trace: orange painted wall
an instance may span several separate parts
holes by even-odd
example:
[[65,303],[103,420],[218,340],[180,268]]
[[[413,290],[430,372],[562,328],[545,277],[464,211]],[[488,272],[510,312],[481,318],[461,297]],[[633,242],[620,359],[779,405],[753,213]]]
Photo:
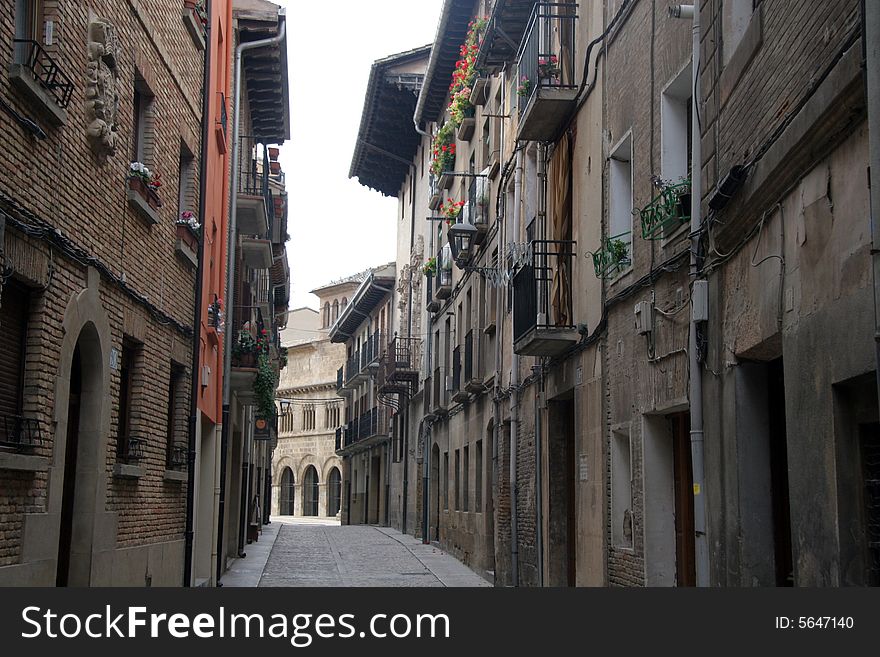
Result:
[[[202,219],[204,242],[204,258],[203,275],[204,289],[201,322],[200,372],[205,365],[210,369],[209,377],[200,376],[199,407],[205,419],[215,424],[221,422],[222,402],[223,335],[208,325],[208,308],[215,298],[222,299],[224,318],[229,316],[225,303],[226,255],[230,189],[229,162],[232,151],[232,118],[229,112],[231,91],[233,38],[232,31],[232,0],[211,0],[211,62],[210,90],[212,91],[208,116],[204,118],[208,125],[208,139],[203,149],[207,162],[205,215]],[[221,122],[224,98],[228,117],[225,135]]]

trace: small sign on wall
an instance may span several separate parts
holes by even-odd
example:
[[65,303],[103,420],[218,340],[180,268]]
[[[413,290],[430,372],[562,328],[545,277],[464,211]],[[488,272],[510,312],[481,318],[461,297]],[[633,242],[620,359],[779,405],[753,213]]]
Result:
[[112,348],[110,354],[110,359],[109,365],[112,370],[117,371],[119,368],[119,352],[116,348]]
[[579,457],[579,481],[583,482],[587,482],[589,480],[588,475],[588,458],[586,454],[581,454]]

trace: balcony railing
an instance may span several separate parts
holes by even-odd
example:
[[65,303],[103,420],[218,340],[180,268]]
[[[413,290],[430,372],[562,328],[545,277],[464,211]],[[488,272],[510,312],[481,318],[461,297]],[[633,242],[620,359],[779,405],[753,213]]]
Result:
[[262,198],[265,206],[264,210],[268,229],[249,232],[246,226],[241,230],[247,234],[253,234],[259,237],[268,239],[272,233],[272,229],[275,218],[273,193],[269,184],[270,176],[270,162],[268,148],[256,138],[251,136],[242,136],[239,140],[239,163],[237,179],[237,190],[240,195]]
[[434,292],[435,298],[439,300],[448,298],[451,294],[452,288],[452,260],[451,249],[447,249],[448,244],[438,251],[437,258],[436,286]]
[[435,276],[426,276],[426,289],[425,293],[426,307],[427,311],[433,313],[440,309],[440,300],[434,297],[434,286]]
[[336,429],[336,450],[339,451],[366,440],[379,436],[387,436],[389,428],[389,417],[388,410],[383,407],[374,407],[348,423],[347,426]]
[[378,392],[383,393],[395,393],[410,394],[418,386],[418,367],[420,356],[421,341],[415,338],[407,338],[396,336],[389,344],[379,363]]
[[429,177],[429,190],[428,194],[429,202],[429,208],[432,210],[438,210],[442,202],[442,191],[439,187],[437,180],[432,173]]
[[453,349],[452,358],[452,402],[460,402],[467,399],[467,395],[462,384],[462,367],[461,346],[457,346]]
[[19,62],[30,71],[36,81],[51,94],[60,108],[65,109],[69,104],[74,88],[74,84],[58,65],[43,49],[37,41],[17,39],[14,42],[16,51],[19,55]]
[[480,334],[476,331],[472,329],[465,335],[463,370],[465,390],[469,392],[477,392],[483,390],[483,382],[481,376],[479,358],[480,360]]
[[[572,286],[575,241],[534,240],[531,245],[532,260],[522,266],[515,275],[513,281],[514,306],[513,331],[515,353],[537,355],[554,355],[556,348],[563,348],[570,338],[572,332],[576,333],[573,315]],[[560,332],[564,335],[549,336],[555,344],[562,337],[561,343],[554,346],[549,353],[537,352],[530,349],[551,346],[543,344],[522,346],[523,341],[531,342],[544,339],[542,332]]]
[[360,365],[361,361],[361,353],[359,348],[346,360],[345,371],[345,383],[347,384],[351,383],[354,378],[360,374],[361,369]]
[[336,389],[338,393],[342,391],[344,387],[344,370],[346,369],[342,365],[337,371],[336,385]]
[[362,349],[362,360],[361,365],[362,371],[368,370],[373,366],[377,364],[383,353],[385,345],[385,336],[381,332],[377,331],[370,335]]
[[490,188],[488,179],[481,176],[475,176],[471,182],[468,193],[468,205],[470,222],[478,229],[477,241],[480,243],[488,230],[490,196]]
[[2,415],[0,419],[0,428],[2,432],[0,436],[0,446],[22,452],[30,452],[42,444],[42,437],[39,423],[37,420],[16,415]]
[[[539,140],[554,136],[561,118],[568,114],[577,93],[575,51],[576,3],[536,3],[518,53],[518,112],[521,119],[520,139]],[[537,109],[532,117],[525,117],[530,106]],[[548,105],[537,111],[539,102]]]
[[431,400],[432,398],[431,410],[433,415],[438,416],[446,415],[447,409],[446,377],[442,368],[438,366],[435,370],[431,379],[432,387]]

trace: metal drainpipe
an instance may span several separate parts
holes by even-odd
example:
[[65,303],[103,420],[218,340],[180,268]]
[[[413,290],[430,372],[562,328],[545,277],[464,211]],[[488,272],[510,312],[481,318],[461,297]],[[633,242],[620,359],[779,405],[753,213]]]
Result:
[[[279,44],[286,36],[286,25],[285,8],[280,8],[278,14],[279,30],[277,35],[271,38],[238,44],[235,51],[233,75],[234,94],[233,101],[233,136],[231,166],[233,179],[230,189],[229,208],[229,228],[227,236],[227,254],[226,307],[231,321],[234,306],[235,292],[235,247],[237,243],[237,215],[236,198],[238,187],[239,150],[241,102],[241,70],[242,54],[250,50]],[[224,531],[223,516],[225,512],[225,486],[226,454],[229,436],[231,390],[230,383],[231,358],[233,338],[233,327],[227,323],[224,348],[222,424],[221,429],[221,459],[222,465],[220,498],[218,515],[221,519],[217,542],[218,557],[217,574],[218,584],[224,567],[222,562]],[[240,539],[239,546],[239,553],[244,546]]]
[[[519,585],[518,563],[517,500],[517,438],[519,426],[519,411],[520,355],[513,353],[510,384],[513,389],[510,405],[511,425],[511,432],[509,445],[510,453],[510,470],[511,546],[511,580],[514,587]],[[523,167],[523,151],[519,150],[516,156],[516,166],[514,180],[514,207],[512,236],[514,240],[518,240],[520,231]]]
[[[410,229],[410,266],[408,270],[408,293],[407,336],[410,341],[410,358],[414,356],[412,349],[412,318],[413,308],[412,271],[411,264],[415,233],[415,203],[416,179],[417,167],[410,162],[410,210],[411,214]],[[408,452],[410,429],[410,404],[408,399],[404,411],[404,446],[402,458],[403,466],[403,504],[402,513],[401,532],[406,535],[409,474]]]
[[[691,315],[688,350],[689,360],[689,395],[691,452],[693,475],[696,562],[696,585],[702,587],[709,587],[709,564],[704,459],[704,436],[702,370],[698,350],[698,325]],[[691,187],[694,192],[691,196],[691,221],[690,228],[692,242],[690,250],[690,278],[694,282],[700,274],[701,258],[698,252],[699,240],[697,236],[701,226],[701,133],[699,121],[700,57],[700,14],[698,6],[691,10],[693,15],[692,88],[698,91],[693,94],[692,129],[692,158]]]
[[[192,587],[194,531],[195,471],[197,437],[198,401],[200,386],[200,350],[202,307],[204,300],[204,236],[206,231],[202,229],[198,245],[196,292],[193,313],[193,339],[191,357],[191,387],[190,414],[188,430],[187,483],[183,587]],[[203,74],[202,120],[199,195],[199,217],[205,226],[205,214],[207,183],[207,166],[206,147],[209,137],[209,126],[206,118],[210,111],[210,100],[213,93],[210,87],[212,38],[211,33],[212,0],[207,0],[206,12],[209,19],[205,27],[206,46],[204,55]]]
[[[500,319],[503,288],[499,285],[494,291],[496,298],[495,308],[496,316],[495,373],[493,397],[494,406],[493,411],[493,449],[492,453],[493,465],[493,493],[497,490],[497,486],[500,476],[498,469],[498,456],[500,447],[502,412],[500,398],[503,362],[503,353],[502,349],[504,330],[504,322]],[[499,229],[498,234],[499,254],[496,266],[501,270],[505,267],[506,259],[505,226],[507,213],[505,205],[505,210],[500,217],[496,216]],[[506,89],[507,83],[506,72],[503,70],[501,78],[501,106],[496,110],[503,113],[506,101]],[[502,118],[501,123],[500,135],[498,147],[499,161],[503,149],[505,133],[505,125]],[[499,523],[497,522],[498,506],[493,498],[493,511],[496,516],[493,520],[493,531],[497,537]],[[493,554],[494,569],[497,574],[497,560]],[[506,194],[505,190],[499,189],[499,194]],[[493,540],[493,544],[497,545],[498,541]],[[497,576],[493,584],[497,582]]]
[[880,150],[880,5],[875,1],[867,2],[863,2],[864,28],[862,38],[866,71],[866,89],[869,136],[869,188],[870,228],[871,234],[875,329],[875,351],[878,392],[880,394],[880,231],[876,219],[876,214],[880,208]]
[[[544,391],[544,382],[543,365],[540,358],[535,358],[540,374],[540,385],[536,386],[534,403],[535,445],[536,470],[535,474],[536,524],[536,550],[539,587],[544,585],[543,565],[544,561],[543,540],[543,518],[542,469],[543,465],[542,448],[542,432],[541,399]],[[546,164],[547,148],[543,143],[538,145],[537,169],[536,174],[538,206],[538,234],[546,239],[547,233]],[[539,307],[549,307],[549,303],[539,297]],[[546,266],[546,262],[542,261],[538,266]],[[542,289],[539,294],[545,294]]]

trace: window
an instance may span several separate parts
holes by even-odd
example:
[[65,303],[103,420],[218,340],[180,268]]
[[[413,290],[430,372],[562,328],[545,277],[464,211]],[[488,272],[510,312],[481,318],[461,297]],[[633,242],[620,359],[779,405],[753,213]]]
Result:
[[333,305],[332,317],[332,321],[334,322],[338,319],[339,311],[339,304],[338,300],[334,300]]
[[325,302],[324,307],[323,328],[329,328],[330,324],[330,306],[329,302]]
[[632,480],[631,457],[631,445],[629,433],[623,433],[613,432],[612,438],[612,533],[614,547],[632,548],[633,544],[632,509]]
[[[44,11],[43,0],[15,0],[15,39],[19,40],[34,41],[46,45],[43,32],[43,23]],[[28,44],[16,44],[15,55],[15,63],[24,63],[30,51]]]
[[131,414],[134,396],[135,382],[142,346],[129,338],[124,338],[120,363],[120,379],[118,403],[117,432],[117,458],[123,462],[135,460],[139,457],[139,442],[133,436],[131,424]]
[[463,449],[463,488],[462,492],[463,504],[463,509],[466,513],[470,510],[469,501],[469,485],[470,479],[469,475],[470,471],[469,466],[469,446],[465,445]]
[[609,168],[610,205],[609,212],[609,237],[623,242],[627,245],[627,249],[630,259],[632,256],[632,224],[633,218],[632,165],[632,137],[631,132],[614,148],[610,157]]
[[744,35],[749,25],[754,9],[760,4],[760,0],[724,0],[722,8],[722,46],[723,64],[727,65],[732,57]]
[[[11,278],[2,284],[0,295],[0,417],[21,416],[23,408],[23,398],[28,316],[30,307],[30,292],[28,287]],[[10,437],[0,437],[4,441]]]
[[461,507],[461,457],[460,450],[456,449],[454,453],[454,510],[458,511]]
[[346,297],[343,297],[341,305],[341,309],[343,313],[344,312],[348,304],[348,301]]
[[302,431],[311,431],[315,429],[315,408],[313,404],[306,404],[303,409]]
[[690,175],[692,155],[691,132],[692,102],[692,68],[689,64],[666,87],[661,96],[661,176],[664,181],[674,182],[686,178]]
[[189,211],[196,212],[195,201],[196,196],[195,183],[195,159],[193,154],[181,140],[179,162],[179,185],[178,208],[178,216],[185,211]]
[[483,444],[482,440],[477,440],[475,446],[475,511],[480,514],[483,510],[483,489]]
[[186,464],[185,451],[188,432],[187,422],[188,412],[185,394],[185,367],[178,363],[172,362],[169,383],[167,414],[166,457],[166,466],[171,467],[182,467]]
[[134,124],[132,133],[133,139],[132,161],[140,162],[150,166],[154,160],[154,96],[141,75],[136,73],[135,78],[133,109]]

